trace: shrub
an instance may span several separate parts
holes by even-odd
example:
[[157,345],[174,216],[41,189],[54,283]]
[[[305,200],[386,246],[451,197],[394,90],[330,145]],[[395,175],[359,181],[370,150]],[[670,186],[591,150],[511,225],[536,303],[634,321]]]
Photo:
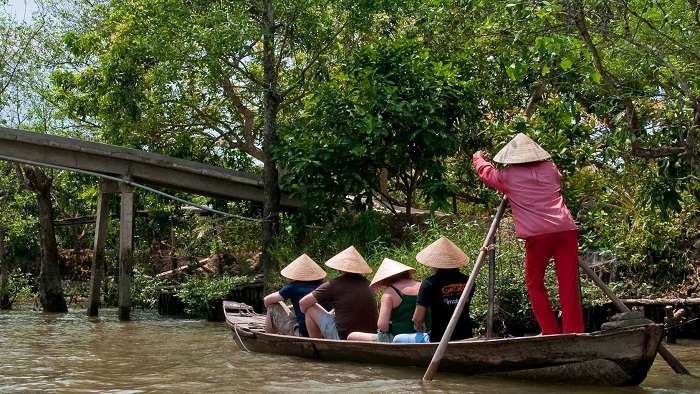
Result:
[[251,282],[250,278],[246,276],[239,276],[221,275],[219,276],[206,276],[202,277],[194,276],[188,278],[187,281],[176,289],[176,296],[183,301],[187,313],[194,316],[206,316],[208,305],[215,302],[221,301],[226,299],[233,288]]
[[21,269],[17,269],[8,275],[8,279],[6,291],[7,299],[5,300],[0,299],[0,302],[7,301],[8,304],[0,305],[1,308],[11,308],[13,303],[17,302],[28,301],[34,298],[35,294],[32,289],[32,284],[31,275],[27,273],[23,273]]
[[146,274],[143,270],[136,268],[134,272],[132,280],[132,301],[135,306],[139,306],[144,309],[152,309],[157,307],[159,298],[163,288],[167,285],[168,281],[167,280]]

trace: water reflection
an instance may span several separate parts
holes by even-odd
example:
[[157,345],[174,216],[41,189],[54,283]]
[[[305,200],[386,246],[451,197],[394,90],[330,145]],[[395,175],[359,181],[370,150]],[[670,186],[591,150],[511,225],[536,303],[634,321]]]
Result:
[[200,320],[165,318],[152,311],[132,311],[130,322],[119,322],[116,309],[101,310],[101,317],[87,317],[85,310],[72,310],[65,314],[46,314],[25,309],[0,312],[0,392],[141,393],[246,393],[254,392],[325,393],[331,392],[360,393],[514,393],[524,394],[571,393],[700,393],[700,341],[679,341],[679,345],[666,345],[694,376],[677,376],[659,355],[647,379],[641,386],[628,388],[605,388],[523,383],[490,378],[478,378],[438,373],[432,382],[422,383],[423,369],[348,363],[324,363],[290,357],[248,353],[237,348],[225,323],[211,323]]

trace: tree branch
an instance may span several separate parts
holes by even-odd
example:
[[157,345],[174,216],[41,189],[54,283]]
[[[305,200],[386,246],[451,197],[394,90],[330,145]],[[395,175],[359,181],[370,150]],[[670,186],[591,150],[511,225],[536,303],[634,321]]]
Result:
[[225,97],[227,97],[234,105],[243,118],[243,140],[245,144],[245,151],[250,154],[258,160],[262,160],[262,153],[255,145],[256,136],[254,132],[255,128],[254,125],[255,115],[243,102],[240,97],[236,92],[228,79],[222,79],[220,83],[224,91]]
[[526,106],[525,111],[526,116],[529,118],[532,116],[539,102],[541,101],[547,85],[544,81],[539,81],[535,86],[532,94]]
[[643,148],[639,142],[638,133],[641,129],[641,125],[634,104],[630,98],[623,95],[619,86],[614,79],[607,71],[603,65],[602,60],[598,51],[590,36],[582,9],[579,6],[574,16],[569,15],[573,20],[592,57],[596,69],[601,75],[603,79],[622,99],[623,106],[624,106],[633,155],[648,159],[666,157],[683,157],[692,165],[698,161],[692,156],[695,156],[694,152],[687,150],[687,147],[659,147],[652,149]]
[[312,58],[308,63],[302,70],[300,74],[300,77],[297,83],[293,84],[287,89],[282,93],[282,97],[286,97],[292,91],[297,88],[305,81],[306,75],[311,66],[315,65],[320,57],[328,48],[335,40],[340,33],[344,30],[347,25],[348,21],[345,21],[340,27],[319,51],[316,52]]
[[247,70],[244,66],[241,66],[241,64],[246,64],[241,62],[241,59],[246,56],[241,56],[234,61],[227,61],[226,63],[231,67],[242,74],[253,83],[258,86],[265,87],[265,85],[263,81],[259,79],[253,74]]
[[694,101],[695,99],[694,94],[690,86],[680,74],[677,69],[663,53],[655,47],[651,45],[637,40],[630,36],[624,38],[629,42],[636,46],[640,47],[645,48],[651,52],[659,58],[666,66],[672,73],[677,80],[685,96],[689,99]]
[[0,94],[4,93],[9,86],[18,71],[23,58],[25,54],[30,50],[31,44],[44,26],[46,22],[43,18],[41,24],[37,26],[35,30],[31,31],[27,40],[17,53],[12,56],[15,60],[14,65],[10,68],[10,72],[6,82],[0,88]]
[[684,44],[684,43],[677,40],[660,30],[650,21],[639,14],[628,6],[628,2],[625,0],[624,5],[626,10],[632,15],[641,21],[655,33],[664,38],[666,41],[679,48],[683,48],[687,53],[696,58],[696,61],[700,61],[700,56],[695,51]]

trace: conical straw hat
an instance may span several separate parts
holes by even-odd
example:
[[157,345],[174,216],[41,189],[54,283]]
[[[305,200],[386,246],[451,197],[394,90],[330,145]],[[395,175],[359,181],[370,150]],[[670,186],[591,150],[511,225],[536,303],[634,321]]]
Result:
[[415,268],[410,267],[399,262],[388,258],[385,258],[382,262],[370,284],[370,287],[388,278],[393,276],[407,271],[412,274],[416,272]]
[[469,257],[451,241],[446,236],[442,236],[418,253],[416,257],[417,261],[427,266],[441,269],[458,268],[466,265],[469,261]]
[[281,270],[281,274],[288,279],[302,281],[314,281],[323,279],[326,275],[326,272],[313,260],[307,254],[303,254]]
[[337,270],[345,272],[363,274],[370,273],[373,271],[365,260],[355,248],[354,246],[351,246],[339,253],[324,263],[326,265]]
[[498,152],[492,159],[498,163],[511,164],[526,163],[546,160],[552,156],[529,137],[522,133],[519,133]]

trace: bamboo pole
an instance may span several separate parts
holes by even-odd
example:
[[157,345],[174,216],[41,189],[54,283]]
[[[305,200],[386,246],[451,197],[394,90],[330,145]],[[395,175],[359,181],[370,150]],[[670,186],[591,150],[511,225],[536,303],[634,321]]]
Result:
[[[579,257],[578,261],[581,268],[601,290],[603,290],[613,303],[620,311],[625,312],[630,311],[629,309],[612,291],[584,261]],[[661,344],[659,344],[657,351],[675,372],[679,374],[690,375],[690,372]]]
[[461,296],[435,353],[424,375],[423,380],[428,381],[432,379],[436,372],[440,362],[445,352],[447,345],[473,287],[480,267],[486,255],[490,241],[493,236],[504,213],[507,202],[507,197],[504,197],[500,205],[475,263],[464,290]]
[[[486,331],[486,338],[491,339],[493,335],[494,306],[495,302],[495,248],[489,248],[488,253],[488,303],[487,308]],[[489,245],[495,245],[495,238],[493,234],[489,240]]]

